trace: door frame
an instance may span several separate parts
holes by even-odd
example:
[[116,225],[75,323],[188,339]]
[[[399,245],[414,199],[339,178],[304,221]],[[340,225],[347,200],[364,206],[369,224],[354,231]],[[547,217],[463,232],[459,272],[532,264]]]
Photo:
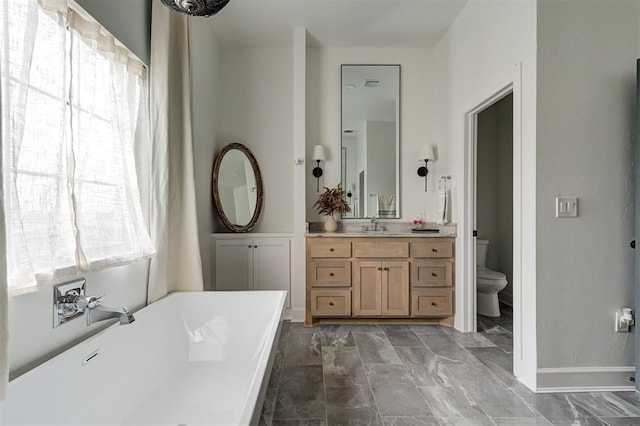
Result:
[[[463,191],[462,217],[459,237],[462,241],[461,259],[463,272],[462,281],[462,311],[460,328],[464,331],[477,331],[476,284],[476,256],[474,231],[476,224],[476,159],[477,119],[479,113],[508,94],[513,93],[513,305],[513,374],[533,391],[536,387],[537,366],[535,296],[535,136],[529,147],[523,146],[523,118],[522,63],[517,63],[514,68],[512,78],[491,91],[465,114],[464,166],[462,171]],[[527,222],[527,229],[522,225]],[[523,271],[527,271],[526,277]]]

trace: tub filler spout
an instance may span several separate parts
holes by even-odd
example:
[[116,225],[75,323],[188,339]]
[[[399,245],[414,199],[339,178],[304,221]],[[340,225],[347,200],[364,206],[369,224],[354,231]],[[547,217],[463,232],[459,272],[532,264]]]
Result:
[[78,308],[84,311],[87,318],[87,326],[97,322],[113,318],[118,319],[120,324],[129,324],[135,321],[133,314],[125,307],[118,309],[109,307],[101,304],[105,295],[98,297],[82,297],[78,299],[77,304]]

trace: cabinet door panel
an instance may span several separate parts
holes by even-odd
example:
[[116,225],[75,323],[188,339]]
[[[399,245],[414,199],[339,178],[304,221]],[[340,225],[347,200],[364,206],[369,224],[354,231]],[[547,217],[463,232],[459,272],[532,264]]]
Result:
[[453,285],[453,261],[429,260],[415,260],[412,264],[412,271],[411,282],[413,286],[426,287],[448,287]]
[[415,258],[451,258],[454,254],[453,242],[445,240],[445,241],[434,239],[427,242],[411,242],[411,256]]
[[351,316],[351,292],[348,290],[313,290],[311,293],[311,310],[313,315],[322,316]]
[[264,239],[254,239],[254,289],[259,290],[283,290],[287,291],[287,297],[285,303],[285,308],[290,308],[290,241],[286,239],[278,239],[264,238]]
[[412,310],[411,314],[414,316],[448,316],[453,315],[453,291],[450,289],[437,289],[415,288],[412,291]]
[[347,287],[351,287],[351,261],[320,260],[309,262],[307,269],[307,280],[314,287],[339,287],[337,286]]
[[408,262],[382,262],[382,315],[404,316],[409,315],[409,267]]
[[368,262],[355,262],[354,267],[354,315],[358,316],[373,315],[381,315],[381,262]]
[[253,289],[252,285],[253,279],[253,267],[252,269],[253,255],[252,240],[249,239],[243,240],[217,240],[215,246],[215,289],[218,291],[228,291],[249,290]]
[[351,257],[351,242],[343,239],[326,239],[309,241],[308,246],[311,257],[315,258],[319,257],[324,258],[330,258]]
[[368,241],[366,242],[354,242],[353,247],[354,257],[367,258],[405,258],[409,256],[409,246],[408,242],[392,242],[386,241],[382,242],[378,241]]

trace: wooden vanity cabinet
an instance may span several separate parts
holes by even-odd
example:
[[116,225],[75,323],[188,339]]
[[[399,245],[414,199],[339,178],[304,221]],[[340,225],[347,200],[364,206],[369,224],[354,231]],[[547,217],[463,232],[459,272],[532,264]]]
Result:
[[454,237],[319,237],[309,236],[306,243],[307,271],[307,301],[305,325],[310,326],[320,322],[341,322],[369,320],[383,322],[393,321],[434,323],[448,325],[453,324],[454,290]]
[[417,317],[449,316],[453,315],[454,297],[453,287],[454,261],[454,245],[453,240],[447,239],[438,240],[433,239],[411,242],[412,266],[411,284],[412,288],[412,316]]
[[354,280],[353,284],[354,296],[353,314],[357,317],[362,316],[409,316],[409,263],[405,261],[354,261]]

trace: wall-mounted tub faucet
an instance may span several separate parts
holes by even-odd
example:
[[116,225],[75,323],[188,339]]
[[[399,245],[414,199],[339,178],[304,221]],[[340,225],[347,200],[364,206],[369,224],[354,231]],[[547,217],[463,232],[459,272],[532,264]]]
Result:
[[96,322],[114,318],[119,319],[120,324],[129,324],[135,321],[134,316],[124,307],[120,309],[111,308],[103,305],[102,304],[103,295],[98,297],[90,296],[79,297],[76,302],[77,307],[84,312],[87,318],[87,326],[88,326]]

